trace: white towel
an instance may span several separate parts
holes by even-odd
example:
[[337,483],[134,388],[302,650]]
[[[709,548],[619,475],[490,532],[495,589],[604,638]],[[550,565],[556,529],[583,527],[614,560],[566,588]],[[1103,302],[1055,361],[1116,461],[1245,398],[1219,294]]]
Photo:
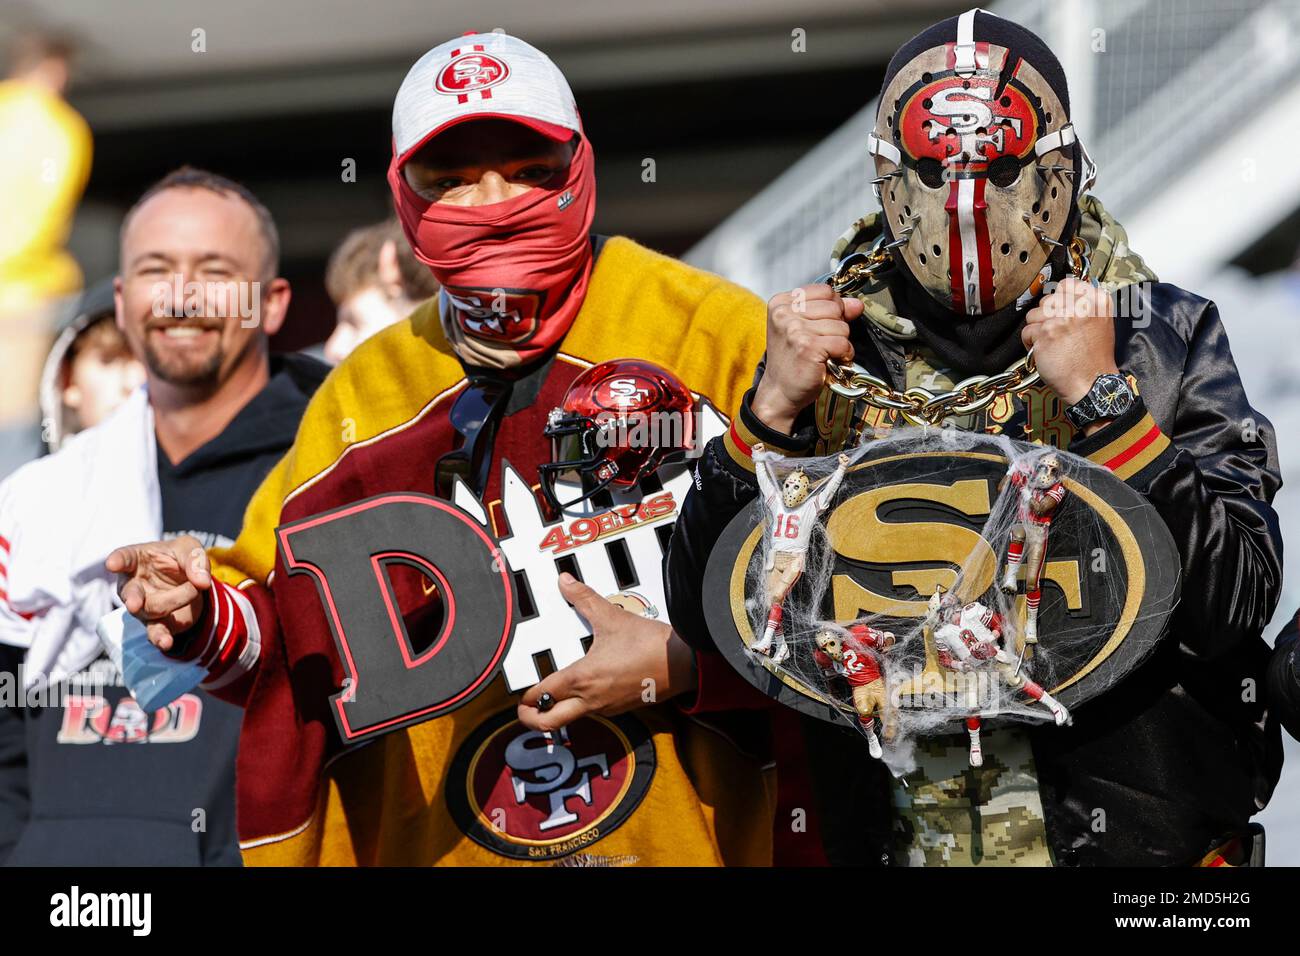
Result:
[[113,549],[124,544],[157,540],[162,534],[153,413],[144,387],[134,392],[108,420],[73,437],[58,453],[27,464],[0,484],[0,537],[8,540],[8,557],[4,560],[7,600],[0,600],[0,641],[27,649],[24,671],[25,688],[44,678],[54,684],[81,671],[102,652],[96,627],[100,618],[118,606],[115,578],[104,569],[104,560]]

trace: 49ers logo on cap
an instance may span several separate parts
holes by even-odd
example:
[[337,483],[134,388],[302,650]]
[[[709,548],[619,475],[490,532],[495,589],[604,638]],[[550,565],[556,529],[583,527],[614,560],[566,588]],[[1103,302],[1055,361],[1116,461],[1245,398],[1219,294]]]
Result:
[[632,716],[582,718],[550,736],[518,724],[513,706],[479,727],[461,747],[453,761],[446,789],[449,812],[464,832],[477,843],[501,855],[517,859],[543,861],[560,859],[590,846],[625,822],[646,794],[656,768],[654,744],[645,726]]
[[457,49],[452,51],[452,59],[438,75],[435,84],[437,90],[445,94],[456,95],[459,103],[467,103],[470,93],[478,91],[483,99],[491,98],[491,88],[506,79],[510,73],[508,65],[501,59],[484,51],[484,46],[476,44],[468,50]]

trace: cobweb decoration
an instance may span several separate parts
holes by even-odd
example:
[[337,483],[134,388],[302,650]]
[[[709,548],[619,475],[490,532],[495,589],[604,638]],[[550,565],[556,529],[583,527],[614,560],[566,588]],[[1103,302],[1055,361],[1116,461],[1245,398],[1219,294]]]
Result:
[[[769,469],[770,480],[755,506],[766,526],[761,560],[752,561],[746,586],[748,616],[755,636],[750,657],[781,678],[788,678],[826,698],[846,725],[877,738],[872,747],[896,775],[915,769],[914,750],[917,737],[964,732],[970,719],[1061,724],[1073,717],[1049,691],[1082,668],[1117,621],[1069,613],[1068,596],[1047,578],[1047,563],[1065,556],[1076,560],[1091,589],[1103,588],[1111,608],[1122,608],[1128,581],[1117,557],[1106,574],[1094,575],[1095,551],[1080,553],[1078,542],[1107,540],[1099,514],[1063,489],[1096,464],[1057,449],[948,428],[903,428],[847,451],[849,472],[858,461],[894,455],[918,456],[913,481],[949,485],[952,457],[934,456],[932,471],[924,453],[973,452],[1000,457],[1010,477],[999,485],[986,521],[978,531],[979,544],[958,564],[932,563],[926,580],[947,581],[924,594],[918,586],[894,584],[895,596],[911,608],[907,615],[872,614],[852,620],[834,620],[832,577],[845,561],[831,550],[825,524],[836,508],[862,487],[839,488],[827,509],[816,515],[802,560],[804,569],[782,603],[773,652],[756,653],[770,618],[774,541],[791,508],[779,500],[785,479],[800,469],[808,478],[811,497],[826,489],[840,463],[837,457],[789,459],[760,450],[755,466]],[[1026,591],[1031,544],[1040,527],[1025,515],[1036,475],[1050,477],[1049,456],[1055,456],[1060,484],[1045,532],[1039,620],[1053,621],[1027,637],[1030,596]],[[1012,541],[1027,524],[1012,593],[1004,590]],[[888,649],[863,647],[861,625],[893,636]],[[830,660],[817,635],[829,631],[840,637],[840,661]],[[862,699],[883,698],[870,727],[859,717]],[[878,669],[881,683],[864,692],[854,688]],[[865,675],[848,673],[864,655],[873,658]],[[1038,488],[1040,509],[1050,489]],[[856,660],[845,663],[845,648],[852,649]],[[1049,693],[1035,700],[1034,687]]]

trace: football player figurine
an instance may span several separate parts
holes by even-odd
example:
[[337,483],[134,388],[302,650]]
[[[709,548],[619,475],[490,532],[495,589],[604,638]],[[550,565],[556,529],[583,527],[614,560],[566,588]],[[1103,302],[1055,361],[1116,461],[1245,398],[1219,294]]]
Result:
[[784,600],[801,576],[806,564],[806,553],[817,518],[829,505],[843,478],[850,460],[847,454],[839,454],[838,467],[813,496],[807,473],[798,468],[787,475],[779,487],[762,445],[757,443],[753,448],[758,486],[768,513],[771,538],[765,567],[769,611],[763,636],[751,648],[754,652],[769,656],[776,665],[789,658],[789,649],[781,628]]
[[816,649],[813,655],[814,661],[828,676],[837,674],[843,677],[851,688],[854,708],[860,725],[867,735],[871,755],[879,760],[884,753],[876,733],[876,715],[880,713],[884,726],[884,740],[892,741],[896,732],[896,725],[888,705],[888,695],[877,655],[891,648],[895,642],[894,633],[877,630],[861,622],[843,627],[822,627],[815,635]]
[[1019,491],[1017,519],[1011,530],[1004,579],[1001,586],[1004,593],[1015,594],[1018,570],[1023,560],[1026,567],[1026,624],[1023,639],[1026,645],[1037,644],[1037,617],[1041,594],[1041,574],[1045,564],[1049,529],[1052,518],[1067,493],[1061,475],[1061,463],[1057,453],[1049,452],[1036,459],[1031,469],[1019,463],[1013,464],[999,489],[1009,480]]
[[[994,667],[1008,687],[1021,691],[1029,698],[1042,704],[1050,711],[1057,726],[1073,722],[1068,710],[1042,687],[1020,673],[1020,662],[1003,647],[1003,622],[1001,616],[980,602],[961,603],[954,594],[944,592],[940,588],[930,599],[928,620],[940,666],[959,673],[969,673],[985,667]],[[970,739],[969,762],[974,768],[983,765],[980,739],[981,719],[974,713],[965,720]]]

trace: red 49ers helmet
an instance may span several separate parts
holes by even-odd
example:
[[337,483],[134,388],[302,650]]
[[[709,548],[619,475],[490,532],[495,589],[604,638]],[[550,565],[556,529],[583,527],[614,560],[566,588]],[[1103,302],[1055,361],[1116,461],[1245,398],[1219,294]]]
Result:
[[[670,372],[652,363],[635,359],[622,359],[603,362],[582,372],[572,383],[560,406],[550,412],[544,434],[551,440],[551,461],[538,467],[542,493],[551,508],[562,513],[607,488],[629,488],[667,462],[681,460],[696,442],[696,401],[689,389]],[[557,484],[569,486],[562,493]]]

